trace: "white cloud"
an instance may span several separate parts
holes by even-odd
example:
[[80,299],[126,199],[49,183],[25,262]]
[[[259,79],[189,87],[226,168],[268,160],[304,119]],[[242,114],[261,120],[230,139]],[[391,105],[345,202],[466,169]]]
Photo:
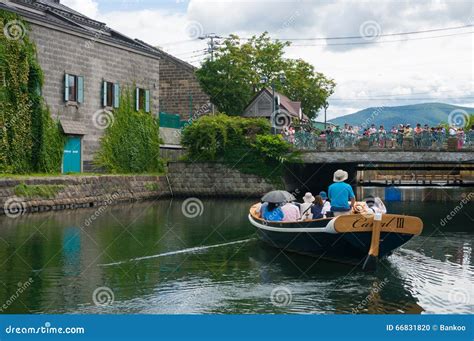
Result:
[[93,0],[62,0],[61,3],[68,7],[72,8],[86,16],[87,16],[93,19],[96,19],[98,15],[99,11],[97,2]]
[[[206,45],[204,41],[190,39],[202,34],[211,32],[223,35],[235,32],[244,38],[267,30],[275,37],[291,38],[341,36],[359,36],[363,22],[374,21],[380,28],[379,34],[386,34],[474,24],[474,4],[470,1],[429,0],[373,1],[311,1],[307,0],[287,1],[227,1],[190,0],[185,11],[173,11],[158,7],[133,11],[133,5],[126,11],[99,12],[96,0],[62,0],[63,3],[91,17],[106,23],[111,27],[127,35],[159,46],[185,60],[198,62],[204,58]],[[473,99],[458,99],[462,97],[473,96],[474,83],[473,56],[474,43],[472,34],[417,40],[410,39],[472,31],[472,29],[436,32],[417,35],[388,37],[378,39],[406,40],[401,42],[335,46],[295,46],[300,45],[324,45],[326,41],[297,41],[287,51],[287,57],[304,59],[312,63],[317,69],[337,81],[336,93],[331,97],[347,100],[330,100],[329,117],[335,117],[371,106],[409,104],[431,98],[435,101],[466,105],[472,103]],[[332,40],[328,43],[362,42],[358,40]],[[397,98],[415,98],[415,101],[391,100]]]

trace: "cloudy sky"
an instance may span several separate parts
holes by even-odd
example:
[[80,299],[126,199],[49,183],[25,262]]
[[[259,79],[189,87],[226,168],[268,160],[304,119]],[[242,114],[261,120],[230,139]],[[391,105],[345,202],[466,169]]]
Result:
[[292,44],[285,52],[288,58],[302,58],[311,63],[320,71],[337,81],[336,93],[331,97],[328,118],[336,117],[369,107],[402,105],[424,102],[442,102],[474,107],[474,2],[453,0],[369,1],[326,0],[322,1],[298,0],[291,1],[279,0],[223,0],[219,1],[199,0],[61,0],[62,3],[127,35],[161,47],[166,51],[197,66],[206,56],[206,42],[196,38],[208,33],[214,33],[223,37],[232,33],[247,37],[267,31],[274,38],[291,40]]

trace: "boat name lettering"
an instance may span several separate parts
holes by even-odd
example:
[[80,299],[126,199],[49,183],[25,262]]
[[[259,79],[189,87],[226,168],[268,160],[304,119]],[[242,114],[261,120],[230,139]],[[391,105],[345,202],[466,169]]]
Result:
[[[381,223],[381,227],[389,227],[394,224],[395,228],[402,229],[404,228],[404,220],[406,220],[402,217],[394,217],[387,221]],[[365,217],[359,217],[361,218],[355,220],[352,225],[352,228],[356,229],[361,228],[369,228],[373,227],[373,220],[369,221],[370,220]]]

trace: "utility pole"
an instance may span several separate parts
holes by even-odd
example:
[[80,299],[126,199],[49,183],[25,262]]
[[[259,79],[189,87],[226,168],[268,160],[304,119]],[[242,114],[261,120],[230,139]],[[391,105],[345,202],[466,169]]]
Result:
[[[208,41],[208,47],[207,51],[211,54],[211,61],[214,61],[214,52],[219,44],[219,42],[215,40],[223,38],[219,36],[214,33],[210,33],[199,37],[198,39],[203,40],[207,39]],[[211,107],[212,113],[214,116],[215,112],[214,104],[211,101]]]
[[327,130],[327,110],[329,106],[329,103],[326,101],[324,104],[324,129]]

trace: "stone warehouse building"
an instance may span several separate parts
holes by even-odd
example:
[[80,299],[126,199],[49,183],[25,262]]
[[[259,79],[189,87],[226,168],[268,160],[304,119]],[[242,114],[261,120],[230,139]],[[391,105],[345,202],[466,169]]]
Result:
[[105,127],[112,116],[109,111],[119,106],[120,96],[126,86],[132,91],[136,110],[144,110],[152,115],[157,115],[161,111],[180,115],[182,119],[188,119],[192,114],[208,106],[209,98],[200,88],[194,74],[195,67],[139,40],[130,38],[110,28],[105,24],[89,18],[61,4],[59,0],[16,0],[0,1],[0,9],[18,13],[29,25],[31,29],[28,33],[37,46],[38,58],[44,73],[44,84],[42,94],[51,111],[52,116],[59,119],[67,140],[64,150],[62,172],[79,172],[93,170],[92,162]]

